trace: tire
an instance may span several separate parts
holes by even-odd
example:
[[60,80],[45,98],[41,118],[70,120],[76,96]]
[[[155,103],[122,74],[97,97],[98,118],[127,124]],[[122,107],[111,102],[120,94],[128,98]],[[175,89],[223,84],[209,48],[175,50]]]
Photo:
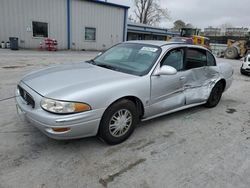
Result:
[[242,75],[245,75],[245,73],[241,67],[240,72]]
[[245,70],[241,68],[240,71],[240,72],[242,75],[246,75],[248,74],[244,71]]
[[236,48],[234,47],[230,47],[226,49],[225,52],[225,57],[228,59],[237,59],[239,55],[238,56],[238,52]]
[[221,98],[224,88],[224,86],[222,82],[218,82],[213,88],[208,99],[206,105],[205,103],[205,107],[211,108],[217,106],[217,105],[219,102]]
[[135,105],[132,101],[125,99],[121,99],[123,100],[118,101],[108,108],[105,111],[101,121],[98,134],[101,139],[102,140],[108,144],[113,145],[118,144],[126,140],[133,132],[136,126],[139,121],[139,116]]

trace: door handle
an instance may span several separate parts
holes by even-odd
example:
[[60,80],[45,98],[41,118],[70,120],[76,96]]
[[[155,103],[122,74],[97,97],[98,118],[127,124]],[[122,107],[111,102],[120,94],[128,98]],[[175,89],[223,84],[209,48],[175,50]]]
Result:
[[186,78],[184,77],[180,77],[180,79],[178,80],[182,81]]

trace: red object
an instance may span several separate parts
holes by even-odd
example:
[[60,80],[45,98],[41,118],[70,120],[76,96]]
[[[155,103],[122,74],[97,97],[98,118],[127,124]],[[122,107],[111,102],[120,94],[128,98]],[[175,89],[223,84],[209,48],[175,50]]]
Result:
[[46,50],[51,51],[57,51],[57,44],[58,46],[57,40],[53,39],[51,39],[47,38],[46,40],[45,38],[45,46]]

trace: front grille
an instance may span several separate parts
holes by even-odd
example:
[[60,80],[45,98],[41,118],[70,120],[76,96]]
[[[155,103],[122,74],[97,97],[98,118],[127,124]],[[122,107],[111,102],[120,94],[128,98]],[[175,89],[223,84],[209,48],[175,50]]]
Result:
[[18,87],[20,95],[23,99],[24,100],[26,101],[27,105],[31,105],[33,109],[35,106],[35,102],[33,98],[28,92],[18,85]]

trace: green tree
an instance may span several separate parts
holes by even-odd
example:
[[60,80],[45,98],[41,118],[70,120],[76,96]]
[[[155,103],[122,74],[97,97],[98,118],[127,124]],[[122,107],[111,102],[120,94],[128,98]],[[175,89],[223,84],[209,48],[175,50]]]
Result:
[[187,23],[187,25],[185,22],[181,20],[177,20],[174,22],[174,26],[173,29],[176,30],[180,30],[182,28],[194,28],[194,27],[191,23]]
[[184,26],[187,28],[194,28],[194,26],[190,23],[188,23]]
[[185,28],[186,27],[186,23],[184,21],[180,20],[176,20],[174,23],[174,29],[176,30],[180,30],[181,28]]

